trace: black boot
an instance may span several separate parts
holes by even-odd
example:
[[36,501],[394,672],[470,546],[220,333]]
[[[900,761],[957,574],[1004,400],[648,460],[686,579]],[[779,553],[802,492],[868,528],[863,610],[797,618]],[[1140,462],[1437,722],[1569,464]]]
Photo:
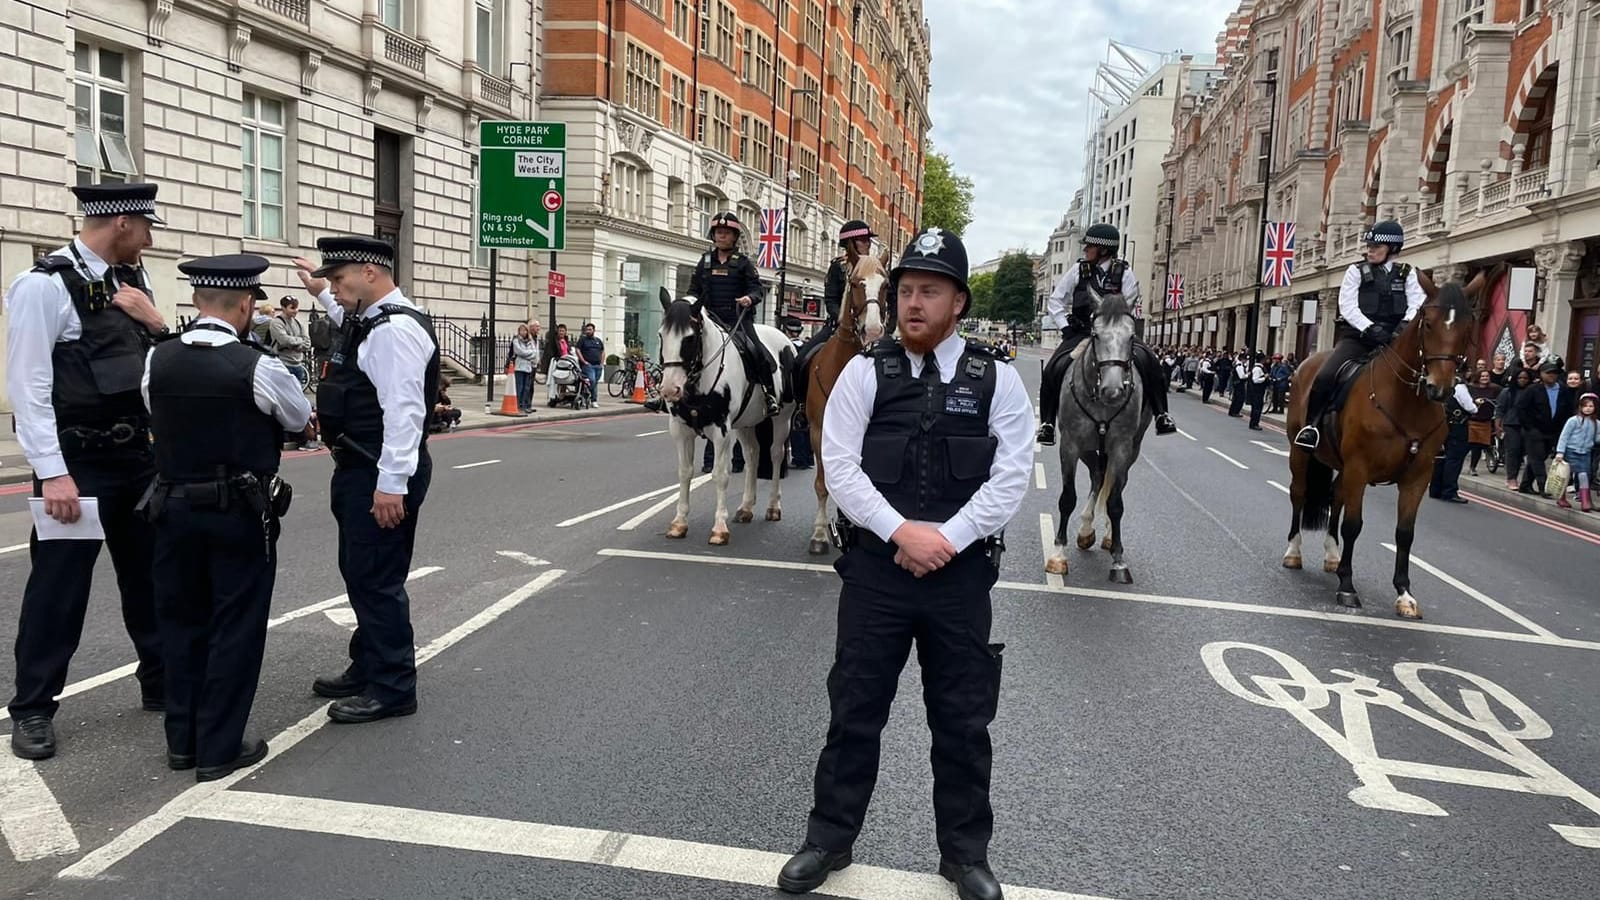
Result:
[[18,758],[28,760],[41,760],[53,757],[56,752],[56,742],[51,718],[44,716],[28,716],[15,721],[11,741],[12,752]]
[[1041,423],[1036,433],[1036,442],[1043,446],[1053,446],[1056,441],[1056,426],[1052,423],[1047,421]]
[[940,861],[939,874],[955,885],[960,900],[1002,900],[1003,892],[1000,884],[990,870],[986,862],[968,865]]
[[848,867],[852,861],[851,849],[838,852],[831,852],[808,843],[783,866],[777,878],[778,887],[785,892],[794,894],[807,893],[822,885],[831,873]]

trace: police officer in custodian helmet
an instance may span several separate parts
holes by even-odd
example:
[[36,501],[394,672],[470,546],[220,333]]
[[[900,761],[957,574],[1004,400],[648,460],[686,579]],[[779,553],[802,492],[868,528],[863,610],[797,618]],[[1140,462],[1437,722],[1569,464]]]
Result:
[[932,739],[935,821],[941,873],[965,900],[995,900],[1003,895],[986,859],[994,819],[988,796],[992,755],[987,727],[997,711],[1003,645],[988,643],[991,621],[990,591],[997,578],[1002,530],[1019,509],[1032,469],[1032,407],[1019,375],[982,346],[965,342],[956,330],[969,305],[967,254],[958,236],[932,227],[917,235],[892,273],[901,339],[883,339],[843,369],[826,409],[822,450],[827,486],[840,508],[840,594],[835,658],[828,680],[831,720],[815,773],[814,799],[804,844],[778,875],[778,887],[796,894],[819,888],[831,872],[849,866],[877,776],[880,735],[913,641],[919,646]]

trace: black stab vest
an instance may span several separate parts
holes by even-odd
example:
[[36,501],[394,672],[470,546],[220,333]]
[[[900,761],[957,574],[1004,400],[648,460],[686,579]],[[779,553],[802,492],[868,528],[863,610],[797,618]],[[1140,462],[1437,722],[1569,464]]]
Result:
[[1361,280],[1358,290],[1358,302],[1362,313],[1375,322],[1391,326],[1397,325],[1404,317],[1408,306],[1406,287],[1411,268],[1405,263],[1397,263],[1390,269],[1361,263]]
[[149,419],[140,390],[146,354],[154,341],[145,328],[111,302],[117,288],[108,271],[100,280],[88,281],[67,256],[53,255],[40,260],[32,271],[59,275],[82,325],[80,338],[56,343],[52,352],[53,385],[52,400],[58,428],[83,427],[105,429],[123,419],[141,425]]
[[254,372],[265,351],[237,341],[218,345],[190,344],[171,339],[156,348],[150,362],[151,429],[158,473],[166,480],[181,483],[213,481],[250,471],[261,477],[278,472],[283,428],[274,417],[257,408],[254,395]]
[[[347,313],[317,392],[317,421],[323,441],[335,451],[339,465],[375,466],[381,454],[383,439],[383,413],[375,385],[357,365],[357,350],[375,328],[382,327],[397,315],[411,318],[423,327],[435,347],[425,371],[422,402],[425,409],[431,410],[437,398],[440,372],[438,341],[429,316],[413,307],[385,303],[377,316],[367,317]],[[371,456],[369,460],[338,452],[349,448],[342,438],[350,440]],[[425,447],[428,431],[424,426],[420,443]]]

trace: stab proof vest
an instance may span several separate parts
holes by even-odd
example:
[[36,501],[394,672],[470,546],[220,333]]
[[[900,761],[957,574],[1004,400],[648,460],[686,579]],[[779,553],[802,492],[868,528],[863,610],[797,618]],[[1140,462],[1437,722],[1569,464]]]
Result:
[[[437,337],[428,316],[415,308],[396,304],[384,304],[378,315],[359,318],[347,313],[324,378],[319,383],[317,395],[317,416],[320,432],[325,443],[336,451],[349,448],[342,438],[346,438],[371,456],[370,466],[380,457],[383,440],[383,414],[375,385],[357,365],[357,351],[372,331],[387,324],[397,315],[410,318],[422,326],[434,344],[434,351],[425,372],[422,403],[430,411],[438,394],[440,363]],[[427,442],[427,428],[422,428],[421,445]],[[350,458],[345,454],[339,461],[343,466]]]
[[179,483],[214,481],[249,472],[261,477],[278,472],[282,429],[274,417],[259,410],[254,399],[254,370],[266,351],[240,342],[211,345],[170,340],[157,347],[150,360],[151,429],[158,473],[166,480]]
[[149,419],[140,390],[146,354],[154,341],[146,329],[111,301],[117,289],[109,270],[100,280],[87,280],[68,256],[52,255],[39,260],[32,272],[59,275],[80,320],[82,332],[78,339],[56,343],[52,352],[53,385],[52,398],[58,428],[81,427],[106,429],[120,420],[143,424]]

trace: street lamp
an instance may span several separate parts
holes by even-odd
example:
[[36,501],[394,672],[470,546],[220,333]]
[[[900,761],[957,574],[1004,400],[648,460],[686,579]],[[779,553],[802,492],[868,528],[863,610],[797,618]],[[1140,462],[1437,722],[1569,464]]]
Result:
[[1259,314],[1264,286],[1265,243],[1268,224],[1267,214],[1270,195],[1276,107],[1275,99],[1276,75],[1262,79],[1256,79],[1253,83],[1265,85],[1267,89],[1268,123],[1266,138],[1265,169],[1262,174],[1263,190],[1258,238],[1258,257],[1252,306],[1248,317],[1249,359],[1253,364],[1258,348],[1258,332]]
[[788,142],[786,150],[784,197],[783,236],[779,273],[778,301],[773,305],[780,316],[786,303],[787,271],[787,253],[789,245],[789,218],[792,188],[792,184],[799,176],[793,169],[795,114],[794,104],[796,95],[814,95],[818,93],[817,89],[801,88],[791,88],[788,107],[789,120],[788,125]]
[[[1172,305],[1171,290],[1171,273],[1172,239],[1175,214],[1175,196],[1169,183],[1169,190],[1165,199],[1167,206],[1167,225],[1165,242],[1163,270],[1164,280],[1160,287],[1162,299],[1162,316],[1161,321],[1164,340],[1172,342],[1177,335],[1167,333],[1166,329],[1168,308]],[[1181,325],[1181,309],[1176,320]]]

